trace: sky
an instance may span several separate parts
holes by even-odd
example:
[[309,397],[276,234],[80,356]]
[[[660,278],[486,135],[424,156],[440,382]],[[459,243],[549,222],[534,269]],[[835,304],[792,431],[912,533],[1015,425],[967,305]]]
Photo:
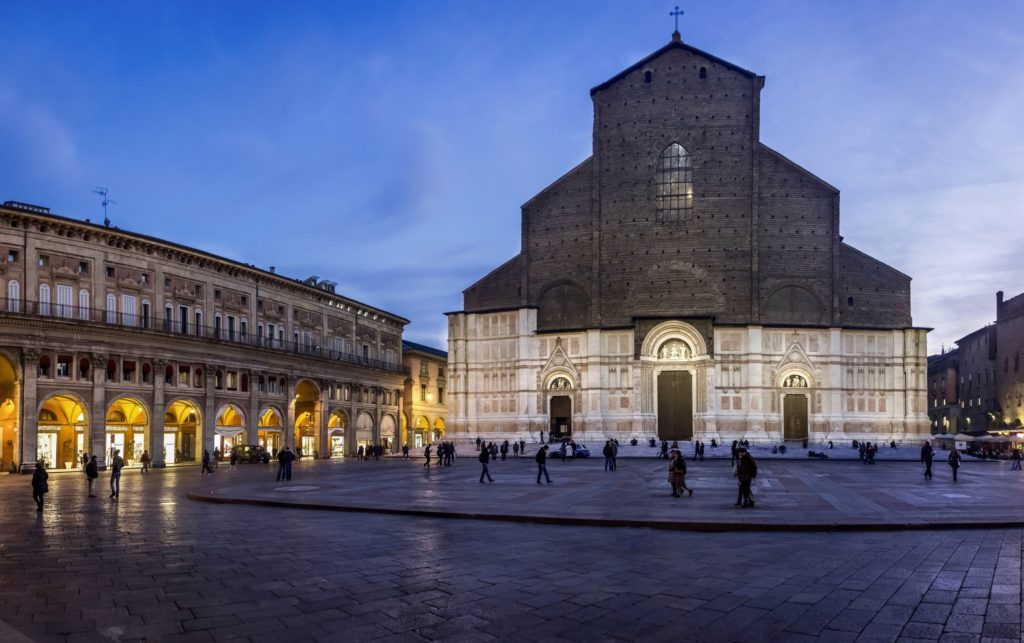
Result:
[[[462,291],[520,250],[520,206],[590,154],[593,111],[588,90],[670,41],[672,3],[604,0],[497,3],[480,1],[304,2],[216,1],[47,2],[0,0],[4,39],[0,55],[0,199],[40,204],[63,216],[103,220],[97,186],[109,187],[113,225],[199,248],[300,279],[312,275],[338,282],[339,293],[411,319],[405,338],[445,348],[446,312],[462,309]],[[841,230],[846,242],[912,276],[913,322],[929,328],[932,353],[995,318],[995,291],[1019,294],[1024,282],[1024,1],[864,0],[856,2],[714,0],[682,3],[683,41],[766,77],[761,116],[761,140],[841,190]]]

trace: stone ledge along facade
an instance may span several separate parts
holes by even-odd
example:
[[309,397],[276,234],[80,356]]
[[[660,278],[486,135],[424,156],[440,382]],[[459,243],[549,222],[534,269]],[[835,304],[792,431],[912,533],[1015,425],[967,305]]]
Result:
[[449,314],[449,435],[495,437],[554,435],[591,443],[607,439],[732,440],[907,441],[930,433],[926,407],[926,332],[911,322],[910,277],[843,242],[840,232],[838,190],[759,141],[760,94],[765,78],[683,43],[676,32],[669,44],[590,91],[594,107],[593,154],[522,206],[522,251],[464,291],[464,310]]

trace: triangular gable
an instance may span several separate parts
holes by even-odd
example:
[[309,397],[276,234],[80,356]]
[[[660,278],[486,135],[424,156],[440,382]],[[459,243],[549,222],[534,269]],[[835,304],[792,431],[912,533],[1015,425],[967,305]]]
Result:
[[556,337],[555,346],[541,372],[541,385],[545,382],[552,373],[561,372],[571,375],[574,386],[578,386],[580,381],[579,373],[566,352],[562,343],[562,337]]

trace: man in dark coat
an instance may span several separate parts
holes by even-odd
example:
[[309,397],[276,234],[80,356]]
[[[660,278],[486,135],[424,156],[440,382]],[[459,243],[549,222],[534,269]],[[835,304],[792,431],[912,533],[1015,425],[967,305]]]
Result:
[[757,476],[757,465],[753,458],[745,447],[738,447],[737,477],[739,481],[739,492],[737,501],[734,506],[741,507],[753,507],[754,505],[751,488],[752,480]]
[[479,482],[483,484],[485,475],[488,481],[493,483],[493,478],[489,475],[488,464],[490,460],[490,455],[487,450],[481,450],[479,457],[479,461],[482,465],[482,469]]
[[41,460],[37,462],[36,468],[31,481],[33,494],[33,498],[37,505],[37,512],[43,512],[44,496],[48,491],[48,474],[45,469],[45,463]]
[[603,454],[605,458],[605,471],[614,471],[614,466],[613,462],[614,452],[610,440],[608,440],[605,445],[603,449]]
[[932,479],[932,468],[934,453],[930,441],[925,440],[921,450],[921,462],[925,464],[924,478],[928,479]]
[[277,457],[279,463],[279,467],[276,478],[276,481],[281,481],[285,475],[286,465],[289,461],[288,462],[288,457],[289,453],[283,449],[278,452]]
[[204,448],[202,459],[202,466],[201,475],[205,475],[212,474],[213,471],[210,465],[210,454],[208,450]]
[[85,472],[88,482],[88,497],[96,497],[94,490],[95,482],[98,477],[98,466],[96,456],[92,455],[85,467]]
[[546,479],[548,484],[552,482],[546,468],[546,460],[548,448],[548,445],[543,445],[536,454],[535,460],[538,465],[537,484],[541,484],[541,476],[543,475]]

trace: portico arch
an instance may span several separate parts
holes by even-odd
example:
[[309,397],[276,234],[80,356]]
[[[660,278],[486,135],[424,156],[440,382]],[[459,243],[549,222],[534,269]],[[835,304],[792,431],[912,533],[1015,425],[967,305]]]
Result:
[[439,417],[434,420],[433,427],[433,433],[432,431],[434,441],[440,441],[444,440],[445,434],[445,423],[443,418]]
[[257,444],[263,447],[270,453],[272,457],[276,456],[278,450],[280,450],[283,436],[283,423],[282,419],[283,415],[279,409],[273,406],[265,406],[261,409],[258,422],[257,433]]
[[217,412],[215,424],[214,450],[222,459],[229,456],[231,451],[244,442],[246,422],[243,411],[235,405],[229,403],[221,406]]
[[320,411],[319,407],[320,393],[319,387],[313,382],[307,379],[297,381],[294,403],[295,420],[294,431],[294,440],[296,451],[303,456],[313,456],[318,454],[318,440],[320,432]]
[[16,362],[0,352],[0,471],[16,471],[19,464],[18,451],[18,435],[20,407],[20,384]]
[[344,456],[345,436],[349,423],[347,414],[342,409],[335,409],[331,414],[328,421],[329,444],[331,457],[340,457]]
[[395,444],[398,437],[397,429],[398,425],[393,415],[387,414],[381,418],[380,440],[380,444],[384,447],[385,451],[394,450]]
[[414,428],[414,446],[417,448],[422,447],[433,442],[432,437],[430,434],[430,424],[428,420],[425,416],[418,416],[415,421]]
[[47,468],[70,468],[81,467],[81,454],[85,452],[89,422],[87,405],[78,395],[68,392],[61,392],[49,396],[40,404],[37,416],[37,446],[36,461],[45,460]]
[[198,461],[201,451],[199,447],[202,443],[202,414],[197,403],[188,398],[177,398],[168,404],[164,417],[164,462],[168,464],[194,462]]
[[147,448],[150,425],[150,414],[146,404],[136,398],[122,397],[112,402],[108,408],[105,421],[106,439],[106,462],[111,462],[116,448],[122,457],[126,466],[141,466],[142,455]]
[[357,445],[365,447],[374,443],[374,434],[375,424],[372,416],[368,413],[364,411],[357,416],[356,427],[356,437]]

